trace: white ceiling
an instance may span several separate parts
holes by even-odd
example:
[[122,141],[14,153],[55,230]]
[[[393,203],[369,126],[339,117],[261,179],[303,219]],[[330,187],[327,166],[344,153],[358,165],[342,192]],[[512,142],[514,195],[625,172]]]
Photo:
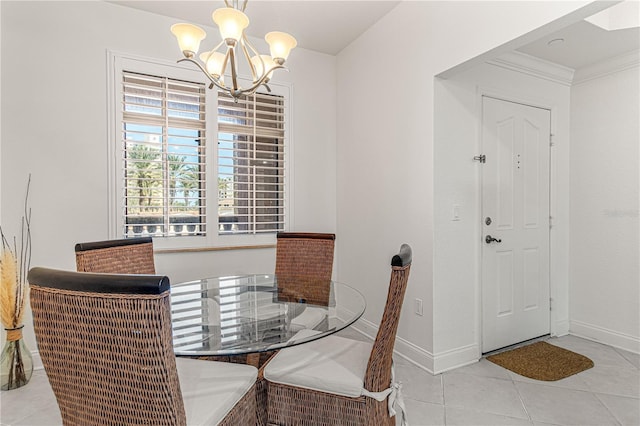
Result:
[[[400,1],[364,0],[337,1],[333,0],[304,0],[292,1],[250,0],[245,11],[250,20],[250,25],[246,31],[248,35],[261,38],[269,31],[283,31],[291,34],[298,40],[298,46],[319,52],[335,55],[397,5]],[[215,26],[211,19],[212,11],[225,5],[223,0],[203,1],[181,1],[119,0],[110,2],[166,16],[177,18],[176,22],[183,21],[199,25]]]
[[[609,31],[585,21],[580,21],[555,33],[542,38],[518,49],[518,51],[577,70],[585,67],[623,54],[635,50],[640,50],[640,27]],[[549,45],[550,40],[562,39],[565,41]]]
[[[287,32],[295,36],[300,47],[332,55],[337,54],[382,17],[397,5],[401,1],[365,0],[289,0],[285,1],[265,0],[252,0],[248,2],[246,12],[251,22],[247,32],[251,36],[262,38],[269,31],[278,30]],[[519,49],[521,52],[572,68],[576,69],[611,58],[630,51],[640,49],[640,29],[636,28],[608,31],[587,22],[582,21]],[[112,0],[113,3],[175,18],[177,22],[182,21],[203,25],[214,26],[211,20],[211,13],[216,9],[224,6],[223,0],[195,1]],[[563,43],[548,45],[549,41],[558,38],[564,39]],[[218,35],[209,35],[215,39]]]

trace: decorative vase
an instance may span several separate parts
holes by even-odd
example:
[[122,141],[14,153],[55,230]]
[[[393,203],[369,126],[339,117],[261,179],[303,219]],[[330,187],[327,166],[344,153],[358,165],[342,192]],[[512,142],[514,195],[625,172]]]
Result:
[[22,331],[23,325],[15,328],[7,329],[7,341],[2,351],[0,359],[0,389],[4,391],[18,388],[27,384],[32,376],[33,370],[33,362],[31,354],[24,342],[22,336]]

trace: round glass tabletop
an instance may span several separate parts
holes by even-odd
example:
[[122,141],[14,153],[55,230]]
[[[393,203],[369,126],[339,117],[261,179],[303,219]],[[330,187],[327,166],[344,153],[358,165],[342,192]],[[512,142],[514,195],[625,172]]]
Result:
[[348,285],[332,281],[313,280],[308,277],[298,277],[257,274],[249,275],[206,278],[177,284],[171,286],[171,302],[174,350],[177,355],[203,356],[208,355],[234,355],[268,351],[311,341],[330,335],[349,326],[363,315],[366,305],[364,296]]

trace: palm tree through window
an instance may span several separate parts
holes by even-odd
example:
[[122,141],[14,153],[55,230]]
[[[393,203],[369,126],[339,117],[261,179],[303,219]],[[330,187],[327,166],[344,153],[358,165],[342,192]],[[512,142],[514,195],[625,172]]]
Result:
[[205,169],[206,165],[205,102],[205,88],[204,84],[124,71],[123,76],[123,103],[122,138],[124,174],[124,236],[154,235],[159,236],[206,235],[206,204]]

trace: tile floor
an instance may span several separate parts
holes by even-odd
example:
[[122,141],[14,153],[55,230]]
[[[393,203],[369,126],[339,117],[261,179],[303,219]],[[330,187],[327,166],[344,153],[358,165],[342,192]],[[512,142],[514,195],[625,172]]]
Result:
[[[396,362],[396,376],[403,384],[403,392],[410,425],[599,425],[640,425],[640,355],[627,352],[572,336],[547,339],[551,343],[582,354],[592,359],[595,364],[594,368],[557,382],[541,382],[521,377],[483,359],[478,363],[434,376],[400,358]],[[35,371],[30,383],[23,388],[0,393],[0,425],[60,425],[61,421],[55,400],[43,370]],[[356,332],[342,332],[350,337],[359,338]]]

